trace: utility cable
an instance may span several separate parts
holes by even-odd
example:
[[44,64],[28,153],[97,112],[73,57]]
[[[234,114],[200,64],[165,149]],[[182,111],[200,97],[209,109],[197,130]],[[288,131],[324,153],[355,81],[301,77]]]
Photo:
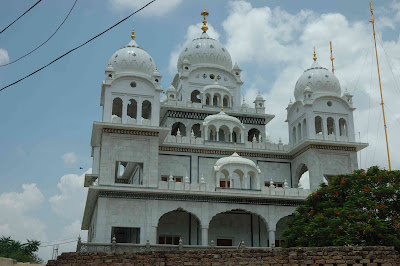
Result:
[[36,6],[38,4],[43,0],[40,0],[38,1],[26,11],[16,19],[10,24],[2,30],[0,31],[0,35],[1,34],[6,30],[17,21],[23,16]]
[[77,240],[73,240],[73,241],[64,242],[51,244],[42,246],[38,246],[41,247],[47,247],[57,245],[67,244],[70,243],[77,242]]
[[75,1],[69,12],[62,22],[58,27],[54,33],[45,41],[41,44],[26,54],[13,61],[10,62],[2,65],[0,65],[0,67],[2,67],[13,64],[14,63],[29,55],[41,47],[45,44],[55,35],[65,22],[68,18],[75,6],[77,2],[77,0],[75,0]]
[[37,73],[51,65],[60,59],[64,57],[74,51],[82,47],[112,29],[142,10],[157,0],[152,0],[145,5],[139,9],[118,22],[107,29],[88,40],[80,45],[70,50],[52,61],[44,66],[40,68],[20,79],[0,89],[0,92],[7,88],[12,86],[33,75]]

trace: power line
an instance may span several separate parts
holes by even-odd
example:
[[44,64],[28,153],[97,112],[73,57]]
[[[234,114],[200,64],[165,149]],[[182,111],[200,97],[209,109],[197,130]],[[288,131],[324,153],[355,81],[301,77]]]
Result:
[[73,241],[64,242],[52,244],[41,246],[38,247],[47,247],[57,245],[67,244],[70,243],[77,242],[77,240],[73,240]]
[[26,11],[16,19],[10,24],[2,30],[0,31],[0,35],[1,34],[6,30],[17,21],[23,16],[36,6],[38,4],[43,0],[40,0],[38,1]]
[[40,68],[20,79],[0,89],[0,92],[7,88],[12,86],[33,75],[42,70],[46,68],[65,56],[78,49],[92,41],[107,32],[123,22],[135,14],[139,12],[148,6],[152,3],[156,1],[157,0],[152,0],[142,7],[136,11],[132,13],[126,17],[107,29],[78,46],[70,50],[52,61],[46,65]]
[[1,65],[0,66],[1,67],[3,67],[14,63],[29,55],[41,47],[45,44],[55,35],[65,22],[68,18],[75,6],[77,2],[77,0],[75,0],[74,4],[73,5],[67,15],[59,26],[56,30],[48,39],[38,46],[26,54],[11,62]]

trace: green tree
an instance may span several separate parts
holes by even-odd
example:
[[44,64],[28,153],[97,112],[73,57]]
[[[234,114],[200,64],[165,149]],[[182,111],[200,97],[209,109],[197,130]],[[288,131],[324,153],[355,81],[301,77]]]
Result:
[[328,185],[322,183],[317,191],[308,196],[304,204],[298,207],[293,218],[289,220],[287,228],[284,233],[286,247],[304,246],[308,247],[317,246],[334,246],[353,245],[368,246],[372,245],[393,246],[400,251],[400,171],[388,171],[375,166],[366,170],[357,170],[352,174],[335,176]]
[[4,257],[14,259],[20,262],[30,262],[39,263],[44,262],[34,253],[39,250],[40,241],[32,240],[27,240],[27,243],[22,244],[20,241],[13,240],[9,237],[2,236],[0,239],[0,257]]

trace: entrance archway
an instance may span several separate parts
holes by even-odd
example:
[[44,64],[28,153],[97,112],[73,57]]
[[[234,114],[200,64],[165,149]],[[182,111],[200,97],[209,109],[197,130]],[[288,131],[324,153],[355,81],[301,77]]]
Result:
[[213,217],[209,225],[209,241],[213,240],[216,246],[238,246],[241,241],[244,241],[246,246],[257,247],[268,247],[268,226],[265,220],[260,215],[241,209],[235,209],[227,212],[220,213]]
[[182,243],[185,245],[200,245],[201,241],[200,222],[198,218],[193,214],[182,209],[178,208],[177,210],[166,213],[160,217],[158,224],[157,231],[157,244],[164,244],[179,245],[179,239],[182,239]]

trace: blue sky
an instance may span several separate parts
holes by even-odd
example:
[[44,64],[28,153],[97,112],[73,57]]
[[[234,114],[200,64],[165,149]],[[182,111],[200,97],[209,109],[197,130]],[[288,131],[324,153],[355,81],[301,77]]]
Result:
[[[209,12],[210,35],[215,35],[228,49],[244,71],[242,93],[251,103],[258,89],[266,98],[267,112],[275,114],[277,118],[266,128],[275,142],[280,137],[287,142],[286,126],[284,119],[286,105],[293,96],[294,84],[304,69],[312,63],[312,46],[316,46],[321,65],[329,67],[329,40],[333,41],[338,77],[342,85],[354,93],[356,109],[356,131],[361,131],[361,140],[371,144],[362,156],[362,168],[375,164],[386,166],[383,130],[379,105],[374,102],[378,99],[376,70],[372,55],[369,1],[361,0],[320,1],[316,0],[296,1],[227,1],[157,0],[149,10],[126,21],[116,28],[37,74],[0,93],[0,170],[0,210],[4,208],[17,219],[25,219],[38,228],[35,234],[27,224],[17,232],[12,224],[19,225],[11,218],[0,220],[0,234],[9,234],[14,238],[34,237],[47,241],[77,237],[80,231],[76,229],[81,217],[85,191],[80,185],[82,174],[91,167],[90,144],[92,122],[101,120],[100,87],[108,60],[115,51],[129,42],[132,27],[134,23],[137,43],[153,57],[163,78],[162,85],[166,89],[173,79],[174,57],[185,42],[200,34],[199,24],[202,20],[200,13],[205,3]],[[110,26],[134,10],[136,4],[147,1],[111,0],[79,0],[70,17],[57,34],[44,46],[30,56],[12,65],[0,68],[0,88],[33,71]],[[387,62],[383,49],[379,49],[382,66],[382,78],[387,100],[389,137],[391,141],[393,166],[398,169],[400,165],[400,153],[394,149],[400,145],[395,133],[400,129],[400,108],[397,103],[399,98],[400,49],[399,42],[400,6],[398,1],[381,1],[373,1],[378,34],[390,58]],[[75,0],[43,1],[0,36],[0,49],[7,51],[10,62],[45,40],[57,28]],[[0,9],[0,28],[4,27],[33,4],[35,0],[17,1],[3,0]],[[46,258],[51,255],[51,248],[41,250],[40,255]],[[8,60],[0,56],[0,64]],[[36,184],[24,188],[22,184]],[[394,78],[388,64],[392,65]]]

